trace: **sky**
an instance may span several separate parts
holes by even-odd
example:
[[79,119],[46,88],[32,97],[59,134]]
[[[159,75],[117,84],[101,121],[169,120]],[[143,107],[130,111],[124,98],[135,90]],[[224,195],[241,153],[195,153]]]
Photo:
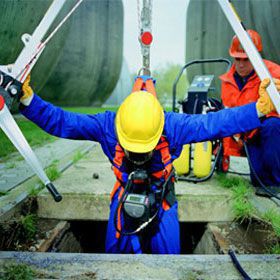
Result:
[[[150,56],[151,70],[153,70],[168,63],[184,64],[185,58],[186,11],[189,0],[153,0],[152,11],[152,26],[153,42],[151,46]],[[139,30],[138,23],[137,0],[123,0],[124,10],[124,56],[131,72],[131,73],[138,72],[142,64],[142,59],[140,45],[138,41]],[[142,0],[139,0],[141,4],[142,7]]]

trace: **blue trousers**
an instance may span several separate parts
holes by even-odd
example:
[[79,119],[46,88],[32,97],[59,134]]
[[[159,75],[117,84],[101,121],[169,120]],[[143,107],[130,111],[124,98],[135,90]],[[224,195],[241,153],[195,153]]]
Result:
[[[178,206],[176,202],[169,210],[165,211],[161,208],[159,212],[159,228],[155,233],[151,233],[148,240],[151,253],[156,254],[180,254],[180,237],[178,215],[177,210]],[[116,210],[118,202],[118,191],[112,200],[110,207],[110,214],[107,228],[106,241],[105,247],[106,253],[132,253],[139,254],[143,252],[139,240],[138,235],[133,235],[129,236],[125,235],[121,235],[120,238],[116,238],[116,230],[114,224],[114,214]],[[123,223],[123,216],[122,218],[122,225]]]
[[[253,141],[248,143],[248,150],[252,165],[261,181],[267,186],[280,186],[280,118],[272,117],[264,120],[260,128],[259,133],[253,140]],[[252,183],[255,187],[259,185],[251,169],[251,177]]]

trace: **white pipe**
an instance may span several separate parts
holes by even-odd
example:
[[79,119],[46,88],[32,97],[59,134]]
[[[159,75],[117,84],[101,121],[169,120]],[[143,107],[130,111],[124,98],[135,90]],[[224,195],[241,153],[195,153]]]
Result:
[[242,45],[256,72],[261,80],[266,78],[270,78],[271,82],[267,89],[267,91],[279,115],[280,113],[280,97],[276,87],[272,79],[272,77],[267,68],[255,46],[250,37],[246,31],[243,27],[238,16],[231,5],[230,1],[226,0],[217,0],[234,31]]
[[33,151],[26,140],[22,133],[11,114],[6,105],[5,104],[2,110],[0,110],[0,127],[8,137],[21,154],[31,167],[33,170],[45,185],[49,183],[50,183],[50,181],[44,171],[41,165]]

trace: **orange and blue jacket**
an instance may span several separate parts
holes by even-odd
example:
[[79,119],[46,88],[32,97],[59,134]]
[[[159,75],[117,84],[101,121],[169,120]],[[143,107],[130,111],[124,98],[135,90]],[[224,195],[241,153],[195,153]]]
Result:
[[[235,65],[233,65],[228,72],[220,76],[222,82],[221,87],[221,98],[224,106],[230,108],[247,104],[257,101],[259,97],[258,90],[260,84],[260,80],[256,73],[249,77],[247,82],[244,87],[240,91],[234,77],[235,69]],[[224,154],[228,156],[243,156],[243,145],[241,141],[239,141],[240,135],[236,135],[238,136],[234,139],[233,137],[228,137],[224,139],[223,144],[224,150]],[[267,67],[272,77],[280,79],[280,66],[277,64],[267,60],[263,60]],[[243,135],[244,139],[252,138],[257,132],[257,130],[254,130]],[[271,113],[265,117],[277,116],[278,118],[278,113]]]

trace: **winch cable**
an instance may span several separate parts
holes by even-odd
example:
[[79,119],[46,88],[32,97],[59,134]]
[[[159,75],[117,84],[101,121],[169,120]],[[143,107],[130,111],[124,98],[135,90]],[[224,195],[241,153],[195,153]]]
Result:
[[[0,68],[2,72],[1,77],[1,87],[3,80],[3,74],[9,76],[18,81],[24,81],[42,52],[46,45],[63,24],[77,8],[83,0],[79,0],[77,3],[48,37],[44,42],[42,47],[40,49],[41,41],[64,4],[66,0],[54,0],[32,36],[25,34],[22,36],[25,46],[16,61],[14,65],[2,66]],[[36,156],[13,118],[8,108],[2,95],[0,93],[0,127],[11,141],[47,188],[53,197],[55,201],[59,202],[62,198],[62,197],[50,181],[44,171]],[[3,90],[6,92],[13,86],[11,81]],[[13,88],[14,92],[10,90],[12,94],[18,95],[19,93],[17,88]]]
[[[249,153],[248,147],[246,141],[243,140],[244,148],[249,164],[250,167],[252,172],[260,186],[266,193],[279,200],[280,200],[280,196],[279,196],[272,191],[268,189],[268,187],[264,185],[264,184],[259,177],[252,164],[251,159]],[[280,190],[280,187],[279,188]]]
[[233,250],[231,249],[229,249],[228,253],[234,265],[238,271],[242,276],[244,280],[252,280],[242,267],[237,258]]
[[[60,22],[55,28],[43,42],[38,41],[38,44],[36,52],[34,53],[21,71],[19,71],[15,78],[16,79],[20,81],[24,81],[27,76],[30,72],[32,68],[35,65],[32,65],[39,57],[46,46],[47,44],[62,26],[73,13],[79,6],[83,1],[84,0],[78,0],[78,1],[73,7]],[[41,30],[37,28],[32,36],[33,37],[35,33],[40,31]],[[15,65],[17,62],[16,60]]]
[[164,183],[162,187],[162,190],[160,202],[155,214],[147,221],[142,224],[136,229],[132,231],[128,232],[118,228],[117,223],[118,210],[120,209],[120,211],[122,210],[122,206],[124,201],[124,199],[127,195],[127,192],[131,186],[133,178],[133,172],[129,175],[128,182],[125,187],[122,195],[118,202],[118,203],[114,216],[114,224],[116,231],[122,235],[133,235],[138,233],[142,230],[155,219],[156,215],[157,216],[162,204],[164,198],[166,187],[170,180],[175,174],[175,170],[173,168],[168,177]]
[[[137,0],[138,25],[139,31],[139,41],[141,49],[142,57],[142,66],[138,72],[138,76],[142,74],[141,73],[143,70],[143,75],[151,76],[150,65],[150,46],[153,40],[152,31],[152,7],[153,1],[151,0],[142,0],[142,7],[140,7],[140,0]],[[141,13],[140,11],[141,8]]]
[[238,38],[242,45],[248,57],[260,79],[260,80],[264,80],[266,78],[270,78],[270,84],[267,88],[267,91],[272,101],[275,106],[277,113],[280,114],[280,97],[271,75],[266,66],[261,56],[256,47],[252,41],[245,28],[231,1],[229,0],[217,0],[220,6]]

